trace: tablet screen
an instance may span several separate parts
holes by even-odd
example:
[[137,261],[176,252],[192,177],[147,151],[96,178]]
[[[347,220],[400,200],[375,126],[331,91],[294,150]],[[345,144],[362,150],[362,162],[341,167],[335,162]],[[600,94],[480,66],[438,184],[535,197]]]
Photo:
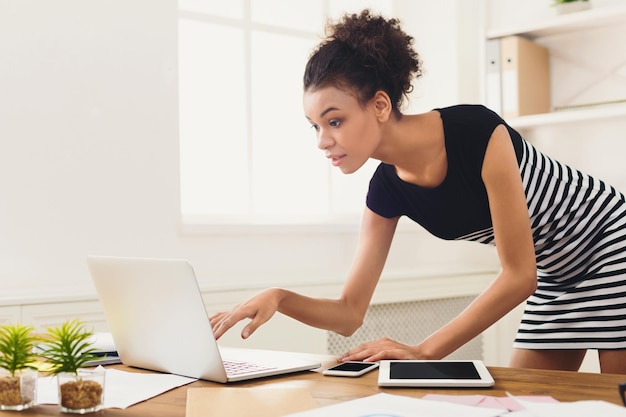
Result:
[[480,376],[472,362],[390,362],[390,379],[480,379]]
[[392,387],[396,386],[417,387],[490,387],[494,385],[494,381],[488,370],[482,361],[477,360],[380,360],[378,385]]

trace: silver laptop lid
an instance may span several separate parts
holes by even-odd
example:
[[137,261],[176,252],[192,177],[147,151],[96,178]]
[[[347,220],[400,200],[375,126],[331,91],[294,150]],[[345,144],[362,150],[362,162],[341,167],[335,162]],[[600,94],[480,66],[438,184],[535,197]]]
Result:
[[120,358],[124,364],[135,367],[221,382],[226,382],[227,378],[192,266],[185,260],[89,256],[87,262],[103,309]]

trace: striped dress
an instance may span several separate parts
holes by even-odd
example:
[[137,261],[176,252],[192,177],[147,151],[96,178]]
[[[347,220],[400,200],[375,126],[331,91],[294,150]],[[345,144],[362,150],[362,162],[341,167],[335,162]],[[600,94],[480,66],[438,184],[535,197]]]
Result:
[[538,288],[528,301],[513,347],[533,349],[626,349],[626,207],[624,195],[606,183],[565,165],[539,152],[496,114],[482,106],[460,105],[437,110],[443,121],[449,171],[441,185],[433,188],[425,188],[405,182],[398,177],[393,166],[381,162],[370,182],[366,205],[372,210],[387,218],[406,215],[433,234],[444,239],[473,241],[485,244],[495,244],[486,191],[481,178],[482,162],[491,133],[500,124],[506,125],[514,145],[527,201],[536,253]]

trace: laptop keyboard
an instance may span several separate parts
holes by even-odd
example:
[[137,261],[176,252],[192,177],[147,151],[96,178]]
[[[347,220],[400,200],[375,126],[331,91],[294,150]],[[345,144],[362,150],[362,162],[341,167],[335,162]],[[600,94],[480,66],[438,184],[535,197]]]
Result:
[[231,361],[224,361],[224,365],[227,375],[231,376],[244,374],[254,372],[265,371],[269,370],[276,369],[275,367],[270,367],[252,363],[247,362]]

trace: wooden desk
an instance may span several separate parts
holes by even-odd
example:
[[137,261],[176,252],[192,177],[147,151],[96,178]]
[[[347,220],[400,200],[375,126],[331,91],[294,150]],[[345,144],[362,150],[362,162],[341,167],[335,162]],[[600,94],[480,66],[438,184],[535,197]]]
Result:
[[[507,391],[514,395],[549,395],[560,401],[592,400],[601,400],[622,405],[618,390],[618,383],[626,381],[626,375],[613,375],[556,371],[550,371],[488,367],[496,382],[494,388],[480,389],[435,389],[413,388],[381,388],[377,386],[377,370],[358,378],[330,377],[321,375],[321,371],[309,371],[281,377],[275,377],[233,384],[228,386],[253,387],[257,386],[280,387],[304,387],[309,391],[321,407],[382,392],[417,397],[421,397],[429,393],[469,395],[476,394],[499,396],[506,396]],[[185,417],[186,392],[189,387],[209,387],[222,385],[205,381],[197,381],[185,386],[177,388],[154,398],[126,409],[106,409],[92,415],[97,416],[140,417]],[[56,405],[40,405],[13,415],[36,416],[67,415],[59,413]],[[115,368],[130,371],[138,371],[122,366],[115,366]]]

